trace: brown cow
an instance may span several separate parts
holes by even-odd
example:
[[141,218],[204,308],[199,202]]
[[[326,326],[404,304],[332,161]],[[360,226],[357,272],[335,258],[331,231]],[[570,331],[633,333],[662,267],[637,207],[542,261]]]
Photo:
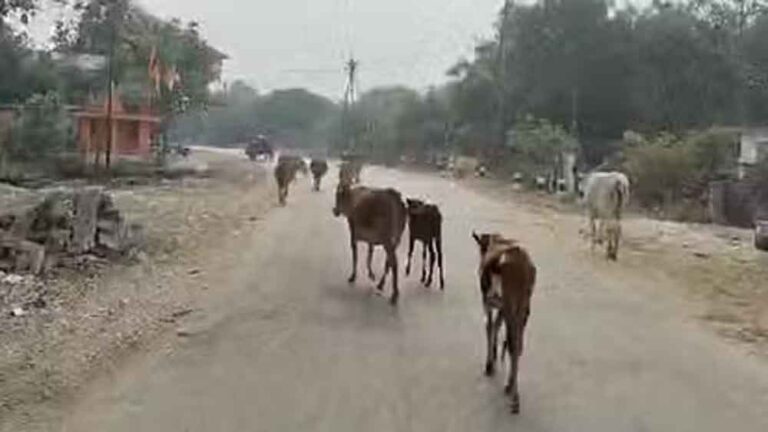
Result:
[[392,306],[396,304],[399,296],[398,281],[398,269],[397,250],[406,224],[406,209],[399,192],[393,189],[376,189],[364,187],[354,187],[344,184],[339,184],[336,194],[336,202],[333,212],[336,217],[343,215],[347,218],[349,227],[353,269],[349,279],[349,283],[354,283],[357,276],[357,263],[358,259],[357,242],[364,242],[369,244],[368,265],[369,276],[374,277],[370,267],[373,250],[375,246],[380,245],[384,248],[387,256],[384,274],[377,286],[378,291],[383,290],[388,272],[392,271],[392,294],[390,300]]
[[280,205],[285,205],[288,194],[288,190],[291,183],[295,180],[297,172],[302,171],[300,172],[306,173],[307,169],[305,161],[301,157],[295,156],[280,156],[274,173],[278,188],[278,200]]
[[339,171],[339,184],[350,185],[360,184],[360,180],[362,168],[362,162],[358,160],[352,160],[348,161],[343,161],[340,166]]
[[[406,275],[410,275],[412,256],[416,240],[422,243],[422,270],[421,281],[427,288],[432,285],[434,270],[436,259],[440,273],[440,288],[444,290],[444,276],[441,232],[442,216],[439,209],[436,205],[428,204],[416,199],[407,199],[409,238],[409,247],[406,268]],[[428,276],[426,271],[427,259],[427,253],[429,253],[429,271]]]
[[484,310],[486,315],[487,356],[484,373],[488,376],[494,375],[497,355],[498,334],[501,324],[505,324],[506,338],[502,348],[508,350],[510,357],[510,370],[505,392],[512,397],[511,408],[514,415],[520,412],[520,399],[517,380],[519,359],[523,351],[524,332],[530,312],[530,301],[536,279],[536,269],[528,253],[515,241],[506,239],[497,234],[478,234],[472,233],[473,237],[477,243],[480,253],[479,278]]
[[314,182],[314,191],[320,191],[321,183],[322,179],[326,174],[328,170],[328,164],[325,159],[313,158],[310,164],[310,170],[313,176]]

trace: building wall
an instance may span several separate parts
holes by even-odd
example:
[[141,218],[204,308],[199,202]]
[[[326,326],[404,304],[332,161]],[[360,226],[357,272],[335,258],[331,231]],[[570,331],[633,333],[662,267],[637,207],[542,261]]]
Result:
[[748,173],[749,168],[753,166],[768,156],[768,128],[752,128],[743,131],[741,134],[738,164],[739,162],[739,178],[744,179]]
[[5,146],[9,145],[10,135],[11,129],[13,125],[15,118],[16,114],[14,110],[10,110],[0,109],[0,152]]
[[721,181],[710,184],[710,217],[713,223],[747,228],[751,228],[757,218],[763,219],[768,217],[768,191],[763,190],[754,183],[746,181]]
[[[118,158],[122,156],[145,159],[151,158],[151,145],[153,126],[150,122],[130,121],[114,121],[113,130],[112,155]],[[99,149],[106,145],[107,137],[107,123],[105,119],[81,118],[79,128],[79,148],[81,153],[85,157],[95,154]]]

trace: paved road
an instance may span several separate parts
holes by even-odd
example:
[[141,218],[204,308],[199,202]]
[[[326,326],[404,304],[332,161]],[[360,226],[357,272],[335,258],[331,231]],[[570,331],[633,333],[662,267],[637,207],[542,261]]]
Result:
[[[687,318],[685,308],[665,290],[663,277],[590,257],[575,235],[564,236],[541,214],[511,202],[500,202],[438,178],[373,169],[363,175],[369,183],[392,185],[409,194],[429,197],[443,206],[448,285],[445,293],[424,290],[413,279],[404,282],[400,306],[394,309],[365,282],[353,288],[345,284],[349,263],[345,222],[331,217],[332,191],[314,195],[303,182],[286,208],[274,210],[247,242],[251,244],[230,274],[223,277],[222,297],[206,308],[205,318],[188,323],[192,336],[180,339],[171,347],[145,356],[95,386],[71,410],[62,429],[69,431],[493,431],[768,431],[768,367],[714,337]],[[528,243],[540,271],[521,374],[522,416],[514,417],[508,413],[501,376],[489,381],[481,375],[484,347],[481,311],[475,280],[476,254],[470,235],[472,228],[503,230]]]

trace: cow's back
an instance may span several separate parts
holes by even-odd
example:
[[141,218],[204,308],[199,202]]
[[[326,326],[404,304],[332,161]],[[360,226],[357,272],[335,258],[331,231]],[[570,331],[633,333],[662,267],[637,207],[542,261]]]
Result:
[[588,178],[585,191],[585,202],[587,207],[592,215],[598,217],[606,217],[619,216],[621,211],[627,204],[629,197],[629,180],[623,173],[617,172],[601,172],[594,173]]
[[383,241],[386,236],[394,241],[395,245],[399,244],[400,239],[404,230],[406,221],[406,209],[400,193],[393,189],[375,189],[363,187],[353,189],[351,221],[355,225],[369,236],[378,238],[370,240]]

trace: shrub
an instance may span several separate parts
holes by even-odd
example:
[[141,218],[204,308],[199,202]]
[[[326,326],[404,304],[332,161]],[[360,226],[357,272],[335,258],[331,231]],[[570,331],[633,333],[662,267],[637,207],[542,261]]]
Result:
[[695,176],[695,164],[685,142],[671,135],[663,134],[656,138],[626,149],[626,159],[625,166],[632,180],[633,186],[633,194],[642,205],[649,207],[667,206],[682,198],[682,193],[686,182]]
[[625,134],[625,158],[624,167],[628,172],[633,182],[633,195],[642,206],[659,210],[666,215],[675,219],[694,221],[702,221],[706,219],[706,195],[710,181],[729,176],[735,164],[734,146],[737,137],[733,134],[714,131],[709,131],[682,138],[669,134],[662,134],[652,139],[648,139],[632,134],[630,141]]
[[74,142],[73,138],[74,134],[72,124],[56,93],[49,93],[45,94],[37,94],[28,99],[21,110],[18,121],[13,129],[12,136],[11,156],[16,159],[27,161],[41,159],[49,159],[61,153]]

